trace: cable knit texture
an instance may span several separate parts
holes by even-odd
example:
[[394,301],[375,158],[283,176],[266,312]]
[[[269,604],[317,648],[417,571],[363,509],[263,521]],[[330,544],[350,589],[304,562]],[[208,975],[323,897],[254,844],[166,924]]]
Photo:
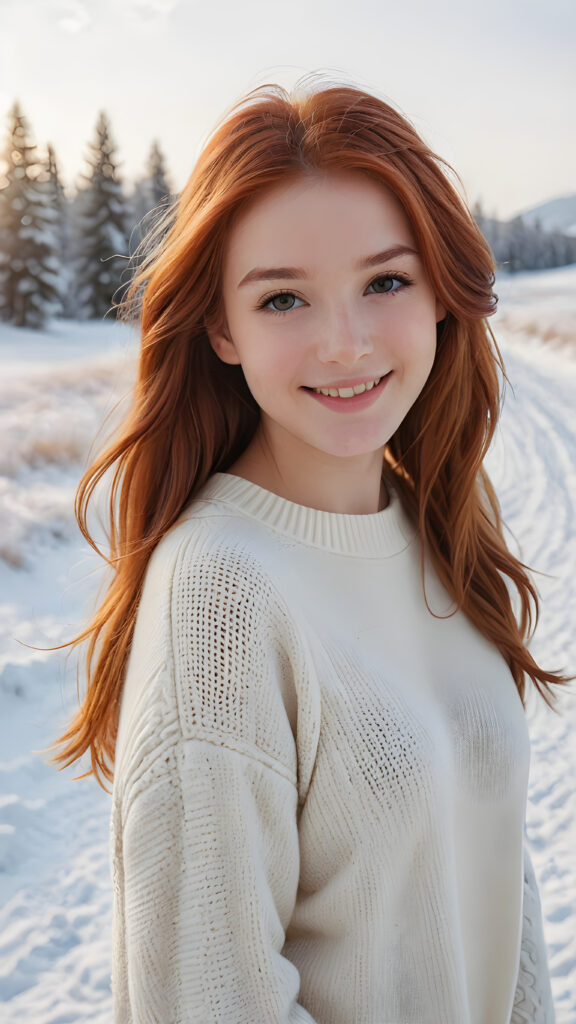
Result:
[[523,918],[523,925],[520,958],[520,965],[511,1024],[554,1024],[555,1020],[549,975],[541,969],[546,962],[546,950],[544,942],[541,907],[535,874],[530,857],[526,851],[525,860]]
[[525,716],[512,677],[501,656],[451,603],[426,559],[426,594],[421,583],[421,542],[393,490],[388,508],[371,515],[344,515],[300,506],[232,474],[216,473],[156,549],[148,567],[122,697],[111,825],[114,908],[113,997],[116,1024],[521,1024],[552,1024],[554,1019],[538,891],[523,833],[530,750]]

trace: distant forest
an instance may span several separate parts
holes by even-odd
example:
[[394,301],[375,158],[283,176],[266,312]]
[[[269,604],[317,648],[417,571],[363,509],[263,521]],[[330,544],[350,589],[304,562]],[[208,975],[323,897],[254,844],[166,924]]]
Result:
[[[8,113],[6,139],[0,154],[0,321],[41,329],[54,317],[81,319],[102,318],[122,296],[130,271],[129,260],[144,236],[156,225],[161,214],[172,207],[178,196],[172,190],[164,156],[157,141],[152,143],[142,176],[134,182],[123,182],[109,118],[104,111],[99,114],[86,154],[86,169],[72,198],[64,190],[53,145],[48,144],[44,155],[40,154],[27,119],[16,101]],[[576,238],[524,223],[521,216],[505,222],[486,216],[478,203],[471,212],[490,245],[499,270],[512,273],[522,270],[555,267],[576,262]]]
[[563,234],[558,231],[545,230],[538,221],[532,224],[526,223],[520,215],[506,222],[486,215],[480,203],[476,203],[472,209],[473,216],[489,244],[491,248],[497,268],[501,271],[512,273],[522,270],[535,270],[563,266],[576,262],[576,237]]

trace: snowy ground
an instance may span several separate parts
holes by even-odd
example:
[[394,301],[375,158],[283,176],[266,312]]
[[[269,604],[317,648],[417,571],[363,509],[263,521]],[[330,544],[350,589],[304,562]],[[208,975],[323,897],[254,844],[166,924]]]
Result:
[[[112,323],[76,324],[59,321],[52,331],[41,334],[0,327],[0,800],[0,1017],[4,1024],[110,1023],[110,889],[107,841],[109,798],[91,779],[71,782],[72,771],[57,773],[37,752],[58,735],[71,713],[75,695],[74,661],[27,646],[47,647],[69,639],[84,621],[100,577],[97,557],[90,552],[75,526],[71,504],[85,454],[105,416],[131,385],[135,339],[128,328]],[[501,429],[490,456],[490,468],[510,530],[509,543],[541,574],[535,577],[545,603],[532,649],[544,665],[576,671],[576,267],[507,277],[496,282],[502,308],[494,323],[513,390],[507,389]],[[564,695],[559,717],[535,700],[529,707],[532,759],[527,820],[529,843],[540,883],[558,1024],[576,1024],[576,687]]]

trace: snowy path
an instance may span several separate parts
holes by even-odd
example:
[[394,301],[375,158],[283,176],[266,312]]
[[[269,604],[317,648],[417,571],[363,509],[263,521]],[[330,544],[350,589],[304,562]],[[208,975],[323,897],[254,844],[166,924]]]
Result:
[[[510,545],[531,568],[550,575],[533,577],[542,597],[541,615],[532,649],[537,659],[546,666],[576,672],[576,366],[534,351],[527,357],[514,344],[504,347],[507,373],[516,395],[507,390],[499,437],[490,455],[489,468],[499,495],[505,519],[520,547],[514,548],[514,538],[508,537]],[[551,713],[540,698],[529,705],[529,726],[532,743],[532,759],[527,814],[527,827],[533,861],[540,883],[558,1024],[576,1024],[576,690],[573,683],[560,702],[561,717]]]
[[[33,752],[52,740],[68,717],[74,698],[75,674],[60,655],[35,652],[14,641],[47,646],[71,636],[84,619],[94,582],[83,579],[96,560],[87,554],[71,519],[70,502],[80,472],[73,453],[85,447],[115,395],[127,386],[131,370],[120,341],[103,353],[104,325],[82,326],[86,343],[83,358],[72,363],[69,339],[51,349],[51,358],[32,375],[26,369],[27,350],[0,336],[0,358],[10,359],[10,379],[0,386],[0,431],[11,439],[0,456],[0,538],[9,562],[0,560],[0,1017],[4,1024],[78,1024],[85,1021],[110,1022],[109,964],[111,895],[107,842],[109,798],[91,779],[71,783],[72,772],[58,773]],[[576,672],[576,361],[522,342],[517,334],[499,335],[516,397],[508,389],[499,434],[488,463],[507,520],[525,561],[548,576],[536,578],[544,603],[533,650],[544,664]],[[529,708],[532,756],[527,825],[531,850],[540,885],[559,1024],[576,1024],[576,690],[563,695],[561,718],[549,711],[540,699]]]

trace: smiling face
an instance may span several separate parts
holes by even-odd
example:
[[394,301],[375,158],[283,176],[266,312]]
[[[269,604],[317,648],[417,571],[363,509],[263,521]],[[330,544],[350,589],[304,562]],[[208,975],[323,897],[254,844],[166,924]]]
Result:
[[[335,474],[346,465],[347,473],[381,472],[383,449],[413,405],[431,372],[436,350],[436,323],[446,315],[431,290],[409,222],[399,202],[388,189],[359,172],[306,176],[273,188],[240,214],[230,233],[224,255],[222,290],[227,327],[209,334],[212,347],[224,362],[241,364],[248,387],[262,412],[258,434],[264,437],[277,469],[298,465],[300,475]],[[320,396],[312,388],[333,389],[344,386],[343,396]],[[359,390],[365,381],[371,390],[349,398],[353,385]]]

